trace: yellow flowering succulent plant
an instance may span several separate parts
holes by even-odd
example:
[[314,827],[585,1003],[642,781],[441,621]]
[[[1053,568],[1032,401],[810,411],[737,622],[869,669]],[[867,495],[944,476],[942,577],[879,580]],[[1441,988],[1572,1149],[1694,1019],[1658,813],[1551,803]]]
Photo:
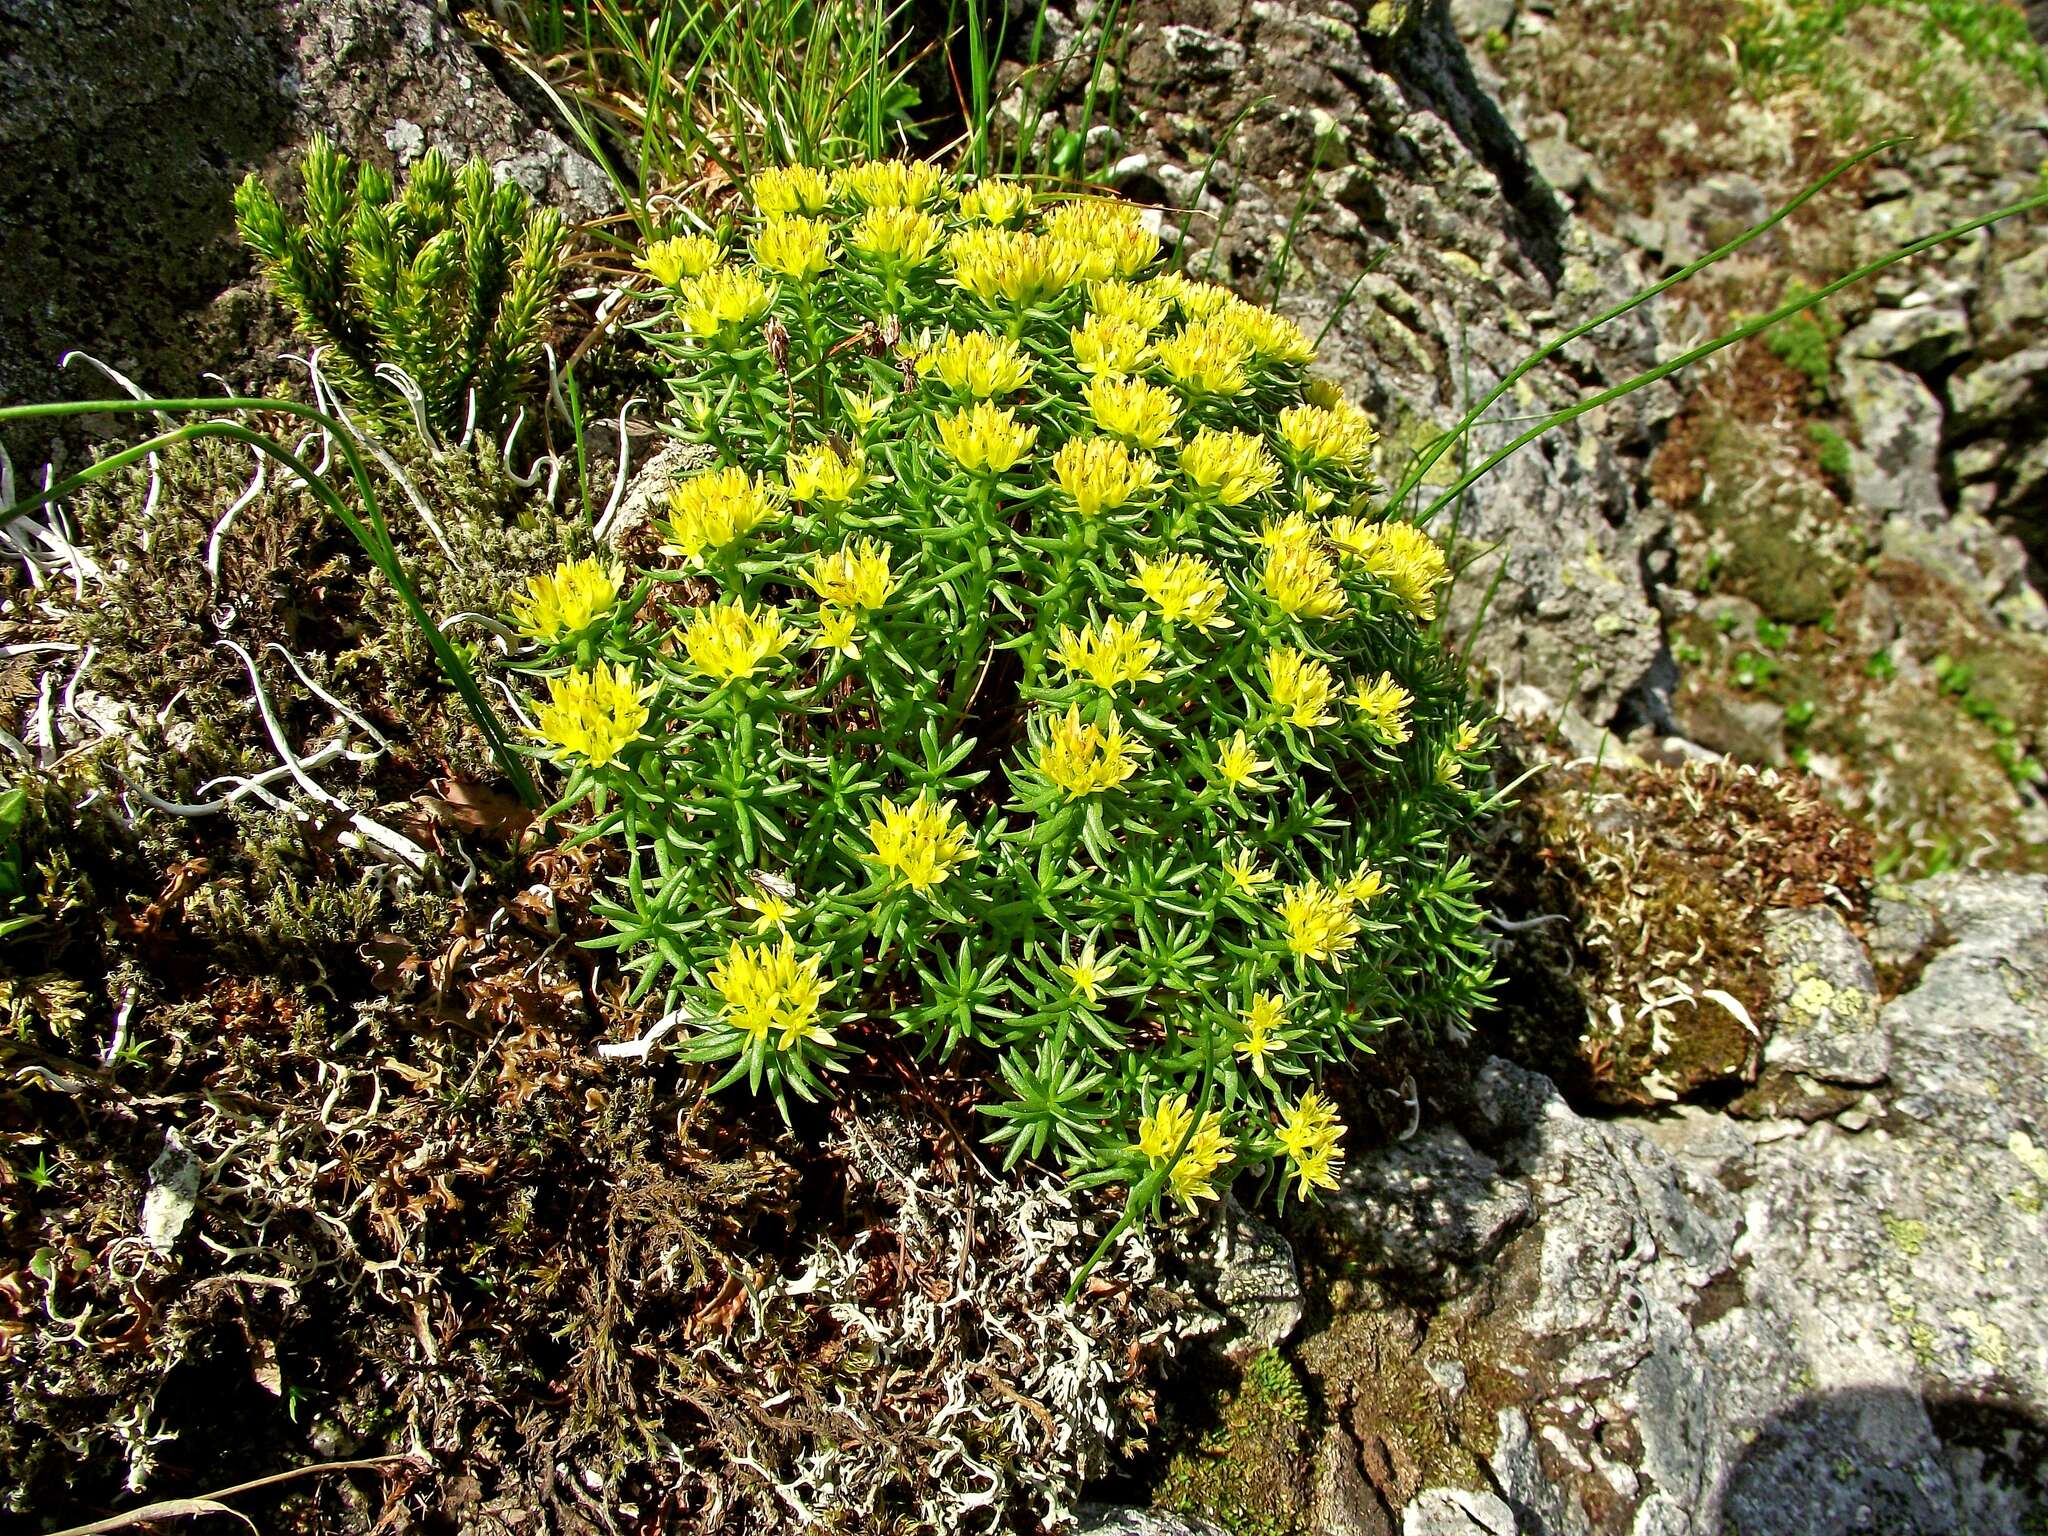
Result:
[[1428,533],[1392,517],[1372,476],[1372,423],[1311,370],[1313,347],[1295,324],[1211,284],[1160,270],[1161,242],[1143,209],[889,163],[764,173],[716,237],[648,253],[659,311],[639,325],[669,367],[673,433],[703,445],[705,462],[668,491],[658,553],[633,573],[591,562],[535,584],[514,613],[542,653],[541,746],[568,774],[558,811],[615,842],[627,867],[604,909],[641,992],[676,1020],[677,1050],[789,1105],[866,1059],[897,1048],[979,1065],[989,1140],[1087,1181],[1125,1183],[1135,1205],[1208,1200],[1241,1176],[1307,1197],[1336,1183],[1344,1131],[1321,1085],[1395,1020],[1421,1029],[1464,1020],[1487,988],[1473,877],[1448,848],[1478,802],[1463,770],[1484,745],[1434,620],[1448,568]]

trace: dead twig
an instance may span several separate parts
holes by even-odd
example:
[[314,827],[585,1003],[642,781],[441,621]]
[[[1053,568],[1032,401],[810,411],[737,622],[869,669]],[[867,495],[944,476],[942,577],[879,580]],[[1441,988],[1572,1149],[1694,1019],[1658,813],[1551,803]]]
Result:
[[408,1452],[377,1457],[312,1464],[280,1472],[195,1497],[158,1501],[105,1519],[55,1532],[52,1536],[95,1536],[125,1530],[152,1521],[216,1514],[232,1515],[254,1532],[259,1528],[245,1515],[227,1506],[223,1500],[312,1474],[330,1472],[374,1469],[400,1463],[418,1465],[418,1458]]

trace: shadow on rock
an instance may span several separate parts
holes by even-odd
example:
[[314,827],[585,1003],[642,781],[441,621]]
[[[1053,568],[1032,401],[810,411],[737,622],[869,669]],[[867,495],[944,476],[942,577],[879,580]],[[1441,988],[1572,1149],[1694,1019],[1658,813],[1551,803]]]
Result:
[[2009,1397],[1956,1394],[1929,1396],[1896,1388],[1877,1386],[1844,1390],[1805,1400],[1769,1420],[1730,1473],[1719,1496],[1724,1527],[1745,1536],[1816,1536],[1868,1532],[1893,1536],[1944,1536],[1948,1533],[2033,1533],[2048,1530],[2048,1420],[2036,1407]]

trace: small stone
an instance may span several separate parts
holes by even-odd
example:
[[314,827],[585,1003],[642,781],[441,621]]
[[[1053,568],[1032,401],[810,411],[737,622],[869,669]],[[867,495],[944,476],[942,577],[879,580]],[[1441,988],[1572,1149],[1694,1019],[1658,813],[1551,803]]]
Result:
[[1913,308],[1877,310],[1869,319],[1842,337],[1839,350],[1846,356],[1889,360],[1921,373],[1931,372],[1967,353],[1971,340],[1969,318],[1960,305],[1927,305]]
[[1877,981],[1867,954],[1838,912],[1825,906],[1767,913],[1765,949],[1772,965],[1774,997],[1773,1029],[1764,1051],[1765,1066],[1783,1073],[1804,1073],[1824,1082],[1862,1086],[1885,1081],[1891,1067],[1891,1040],[1880,1016]]
[[164,1147],[149,1169],[149,1181],[140,1212],[140,1234],[155,1254],[169,1255],[196,1210],[199,1185],[199,1163],[173,1128],[165,1133]]
[[1917,377],[1895,364],[1870,358],[1844,357],[1839,370],[1841,398],[1857,429],[1858,444],[1851,451],[1850,481],[1856,502],[1883,518],[1899,513],[1923,525],[1939,522],[1946,514],[1938,470],[1944,417],[1939,400]]

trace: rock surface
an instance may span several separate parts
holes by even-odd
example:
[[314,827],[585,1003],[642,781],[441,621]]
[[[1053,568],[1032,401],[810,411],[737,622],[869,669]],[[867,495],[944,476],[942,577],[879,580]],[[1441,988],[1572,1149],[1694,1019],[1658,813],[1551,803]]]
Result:
[[[2048,1515],[2048,1294],[2048,1091],[2048,879],[1951,875],[1899,889],[1880,905],[1874,944],[1887,967],[1919,968],[1916,982],[1874,1015],[1890,1057],[1864,1049],[1875,986],[1870,957],[1824,908],[1786,917],[1779,931],[1780,966],[1813,1005],[1812,1063],[1862,1079],[1890,1074],[1876,1111],[1819,1121],[1740,1120],[1700,1109],[1646,1124],[1586,1120],[1544,1078],[1497,1059],[1485,1064],[1445,1125],[1365,1161],[1360,1176],[1373,1187],[1427,1189],[1442,1212],[1513,1207],[1530,1214],[1492,1263],[1445,1288],[1469,1244],[1461,1222],[1414,1223],[1402,1209],[1350,1199],[1333,1210],[1337,1250],[1373,1254],[1368,1315],[1412,1336],[1435,1399],[1369,1424],[1353,1413],[1339,1456],[1373,1443],[1422,1446],[1441,1432],[1467,1457],[1465,1474],[1415,1491],[1376,1486],[1377,1518],[1410,1533],[1522,1532],[1522,1536],[1692,1536],[2021,1531]],[[1345,1356],[1311,1339],[1302,1352],[1328,1400],[1362,1401],[1333,1365]],[[1852,1050],[1821,1019],[1857,1024]]]
[[[281,331],[262,292],[246,282],[250,267],[233,225],[232,189],[251,168],[281,178],[310,134],[324,131],[358,156],[401,165],[431,146],[488,157],[499,172],[576,215],[609,204],[603,175],[514,97],[428,0],[172,0],[141,7],[110,0],[0,0],[0,157],[10,169],[0,188],[0,257],[10,277],[0,296],[0,400],[9,403],[99,392],[101,380],[56,365],[73,348],[95,354],[158,394],[201,392],[205,369],[244,373],[252,346]],[[14,433],[16,458],[34,462],[43,446]]]

